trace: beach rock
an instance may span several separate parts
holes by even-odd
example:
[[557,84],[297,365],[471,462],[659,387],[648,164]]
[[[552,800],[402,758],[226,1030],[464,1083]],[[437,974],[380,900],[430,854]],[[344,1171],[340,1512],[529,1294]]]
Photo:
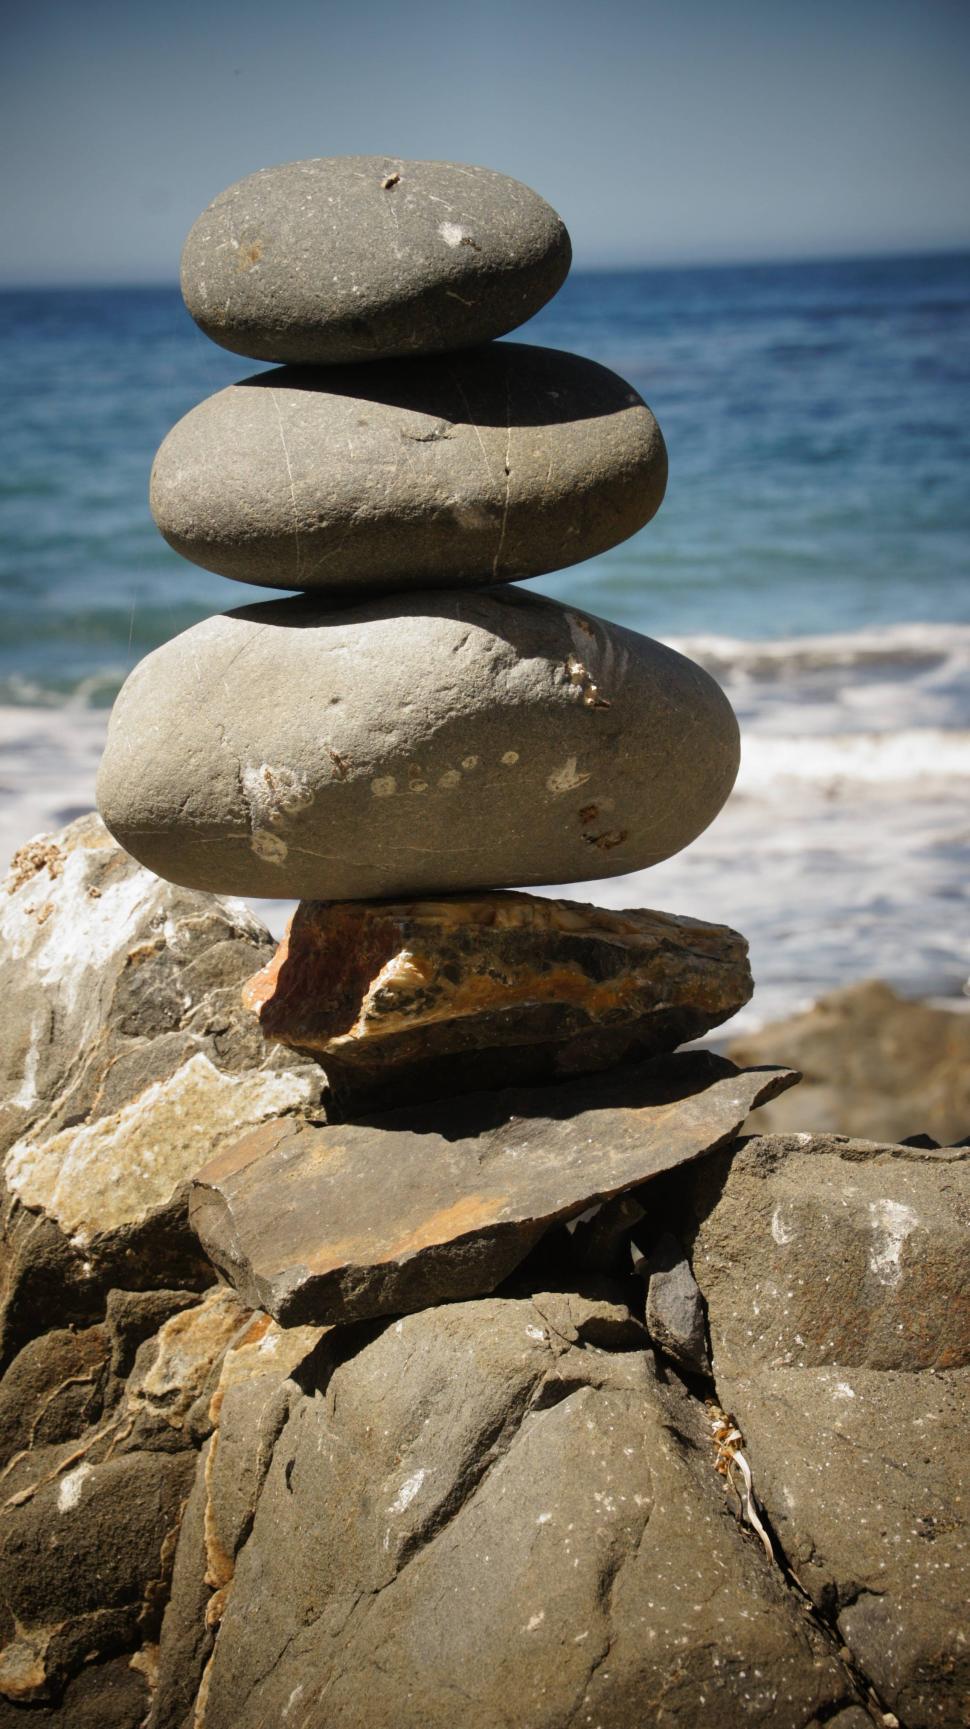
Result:
[[257,1314],[237,1333],[225,1355],[207,1410],[213,1433],[204,1444],[180,1528],[169,1596],[161,1626],[147,1729],[181,1729],[193,1720],[194,1706],[233,1585],[237,1554],[249,1538],[259,1496],[280,1434],[300,1391],[292,1377],[324,1337],[321,1329],[294,1328],[283,1331],[265,1315]]
[[690,1171],[680,1181],[693,1271],[706,1301],[718,1398],[742,1430],[758,1496],[798,1579],[833,1624],[886,1705],[907,1725],[958,1726],[966,1721],[970,1690],[970,1658],[964,1628],[970,1577],[964,1458],[970,1384],[970,1329],[966,1277],[966,1241],[970,1199],[970,1154],[869,1144],[830,1136],[756,1137]]
[[[126,1729],[143,1721],[184,1500],[195,1475],[198,1442],[212,1429],[207,1407],[224,1353],[248,1319],[233,1293],[220,1286],[176,1310],[137,1350],[125,1381],[85,1374],[90,1403],[69,1418],[62,1401],[57,1434],[30,1426],[21,1449],[6,1462],[0,1521],[0,1722],[5,1729],[26,1706],[25,1720],[104,1729]],[[38,1360],[36,1342],[22,1353],[4,1379],[4,1392],[11,1405],[30,1382],[16,1373],[25,1356]],[[110,1313],[100,1327],[110,1348],[120,1343]],[[124,1653],[130,1681],[124,1684],[111,1660]],[[29,1396],[21,1409],[25,1424],[31,1413]]]
[[331,1092],[351,1108],[355,1100],[370,1108],[383,1096],[395,1101],[551,1079],[610,1066],[627,1056],[655,1054],[697,1037],[739,1010],[753,989],[744,938],[723,927],[640,909],[621,912],[521,894],[498,894],[403,903],[301,903],[273,960],[244,987],[244,1002],[258,1014],[265,1037],[316,1057],[325,1067]]
[[250,1305],[265,1309],[283,1324],[317,1324],[380,1316],[490,1291],[514,1268],[550,1226],[718,1146],[734,1135],[754,1103],[797,1078],[783,1070],[744,1073],[704,1051],[663,1058],[633,1069],[538,1090],[512,1089],[313,1130],[287,1118],[255,1130],[205,1167],[193,1185],[190,1217],[208,1256]]
[[741,1065],[769,1060],[790,1062],[805,1074],[799,1097],[775,1102],[756,1122],[760,1132],[830,1131],[893,1143],[923,1134],[944,1145],[970,1137],[970,1016],[902,998],[882,981],[865,981],[822,997],[810,1010],[732,1042],[728,1054]]
[[669,1374],[665,1387],[655,1377],[645,1335],[616,1291],[548,1292],[429,1308],[376,1331],[333,1332],[301,1372],[302,1390],[276,1443],[248,1539],[235,1558],[234,1579],[204,1683],[205,1729],[248,1729],[295,1720],[306,1729],[490,1729],[513,1720],[518,1729],[560,1729],[587,1722],[611,1729],[644,1723],[661,1700],[664,1722],[693,1729],[715,1711],[717,1722],[789,1729],[826,1719],[855,1694],[831,1644],[812,1626],[758,1546],[742,1535],[725,1505],[701,1408]]
[[0,1358],[51,1326],[79,1327],[100,1318],[108,1288],[205,1286],[212,1276],[185,1221],[185,1182],[227,1136],[237,1138],[242,1124],[316,1103],[323,1083],[318,1068],[266,1048],[255,1017],[240,1004],[241,983],[273,952],[271,938],[242,904],[173,889],[136,865],[92,814],[21,849],[0,892],[0,1152],[3,1200],[0,1240]]
[[664,1232],[655,1242],[639,1269],[647,1282],[645,1321],[650,1338],[662,1352],[690,1372],[709,1375],[711,1366],[708,1354],[703,1300],[681,1244],[670,1232]]
[[570,266],[570,239],[559,217],[543,199],[519,182],[484,167],[373,156],[348,156],[295,162],[262,170],[223,191],[193,225],[182,254],[181,287],[189,311],[208,336],[233,352],[265,360],[342,363],[468,347],[506,333],[532,316],[561,287]]
[[710,1308],[716,1370],[725,1362],[792,1367],[832,1364],[884,1370],[952,1369],[970,1364],[970,1298],[966,1278],[966,1239],[970,1218],[970,1155],[958,1149],[927,1151],[824,1136],[753,1137],[728,1161],[713,1161],[691,1181],[695,1212],[702,1215],[690,1252],[693,1270]]
[[502,343],[443,360],[394,363],[357,370],[286,369],[258,374],[204,400],[170,430],[154,461],[150,498],[155,523],[176,551],[199,565],[241,581],[350,599],[366,591],[478,585],[536,575],[577,563],[626,539],[653,517],[663,497],[668,459],[652,413],[628,384],[598,363],[559,351]]
[[666,646],[549,600],[506,585],[484,593],[395,596],[334,614],[303,598],[258,605],[206,620],[145,658],[130,676],[115,705],[97,789],[102,815],[120,842],[152,870],[186,886],[273,897],[353,901],[584,879],[643,869],[685,846],[714,818],[732,786],[738,762],[738,727],[723,693],[702,670]]

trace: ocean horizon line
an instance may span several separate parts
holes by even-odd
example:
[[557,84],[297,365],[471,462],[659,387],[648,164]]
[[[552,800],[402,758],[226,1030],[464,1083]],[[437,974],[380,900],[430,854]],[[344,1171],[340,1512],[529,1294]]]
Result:
[[[664,258],[634,262],[589,261],[573,263],[570,278],[603,276],[628,277],[685,272],[733,273],[891,264],[958,262],[970,258],[970,242],[961,246],[873,249],[856,252],[821,252],[809,254],[753,255],[746,257],[682,259]],[[163,277],[134,275],[110,277],[0,279],[0,294],[105,292],[125,290],[146,292],[179,291],[178,276]]]

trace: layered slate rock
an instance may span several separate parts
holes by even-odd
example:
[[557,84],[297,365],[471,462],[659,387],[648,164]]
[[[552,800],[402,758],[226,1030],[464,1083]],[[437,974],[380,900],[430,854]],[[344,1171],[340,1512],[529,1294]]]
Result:
[[308,1729],[490,1729],[513,1720],[520,1729],[563,1729],[575,1723],[629,1729],[659,1700],[665,1723],[695,1729],[711,1705],[719,1722],[773,1729],[807,1729],[855,1697],[834,1647],[811,1625],[759,1548],[744,1537],[725,1507],[702,1412],[671,1375],[658,1382],[644,1335],[617,1291],[547,1292],[541,1286],[526,1295],[428,1308],[347,1345],[334,1333],[300,1374],[306,1396],[294,1403],[275,1448],[248,1540],[238,1554],[197,1720],[207,1729],[245,1729],[296,1721]]
[[970,1159],[966,1153],[878,1145],[837,1136],[751,1138],[733,1157],[717,1157],[683,1178],[694,1274],[706,1299],[718,1396],[742,1429],[757,1491],[796,1576],[835,1626],[887,1707],[906,1725],[956,1729],[966,1721],[970,1692],[970,1657],[965,1636],[965,1607],[970,1591],[965,1459],[970,1383],[970,1312],[967,1299],[966,1246],[970,1209]]
[[[199,1300],[156,1290],[150,1297],[117,1291],[97,1332],[102,1342],[102,1372],[96,1372],[90,1347],[73,1368],[74,1385],[84,1382],[88,1402],[69,1416],[63,1402],[56,1430],[41,1428],[48,1406],[21,1405],[22,1443],[6,1461],[0,1521],[0,1725],[38,1721],[112,1729],[132,1729],[143,1721],[183,1506],[195,1473],[198,1441],[211,1427],[207,1405],[221,1357],[246,1321],[245,1312],[226,1287],[215,1287]],[[3,1381],[16,1385],[23,1352]],[[47,1402],[55,1400],[59,1383],[52,1377]],[[65,1395],[72,1379],[59,1364]],[[26,1347],[36,1366],[37,1347]]]
[[804,1072],[805,1082],[797,1099],[775,1102],[759,1121],[761,1132],[830,1131],[877,1140],[898,1141],[921,1135],[947,1145],[970,1137],[970,1016],[903,999],[886,984],[873,979],[824,996],[807,1011],[732,1043],[730,1054],[738,1063],[756,1063],[766,1059],[790,1061]]
[[316,1129],[285,1120],[256,1130],[208,1164],[193,1184],[189,1213],[206,1252],[248,1303],[286,1324],[334,1322],[395,1313],[492,1290],[523,1258],[550,1226],[716,1147],[736,1133],[750,1108],[798,1078],[786,1070],[739,1071],[723,1060],[704,1052],[678,1055],[561,1087],[470,1095],[459,1101]]
[[738,1011],[753,991],[744,938],[725,928],[638,908],[620,913],[575,903],[513,893],[398,903],[301,903],[273,960],[245,987],[244,1002],[256,1011],[265,1037],[316,1057],[325,1067],[331,1091],[348,1102],[456,1092],[567,1076],[608,1066],[634,1054],[645,1056],[689,1042]]
[[533,315],[562,286],[572,255],[566,227],[547,203],[521,183],[485,167],[371,156],[303,160],[259,171],[223,191],[193,225],[182,254],[181,289],[191,315],[211,339],[234,352],[264,360],[339,364],[469,347],[508,332]]
[[254,895],[333,900],[382,898],[587,879],[649,866],[685,846],[714,818],[733,784],[738,764],[738,724],[720,688],[699,668],[666,646],[553,601],[505,585],[482,593],[398,595],[333,614],[304,597],[258,605],[204,621],[147,657],[131,674],[115,705],[98,783],[99,809],[118,840],[149,869],[186,886]]
[[235,1334],[225,1354],[208,1405],[194,1482],[185,1506],[172,1571],[171,1584],[153,1665],[151,1708],[146,1729],[181,1729],[194,1718],[197,1698],[203,1723],[207,1666],[233,1586],[237,1555],[250,1536],[254,1515],[279,1436],[301,1393],[293,1378],[323,1338],[321,1329],[295,1328],[281,1330],[264,1314],[254,1314]]
[[200,565],[243,582],[350,597],[363,591],[477,585],[541,574],[592,557],[631,535],[651,518],[662,502],[667,472],[666,448],[655,420],[635,390],[609,370],[589,360],[556,350],[504,343],[443,359],[352,369],[286,369],[259,374],[210,396],[175,425],[159,449],[152,471],[151,506],[158,527],[177,552]]
[[4,1202],[0,1254],[0,1334],[4,1356],[34,1334],[52,1304],[65,1325],[97,1314],[108,1286],[206,1284],[212,1277],[185,1222],[185,1184],[213,1152],[245,1124],[316,1104],[323,1080],[315,1066],[269,1048],[239,997],[243,981],[273,952],[270,936],[242,904],[175,890],[136,865],[92,814],[21,849],[0,892],[0,1153]]

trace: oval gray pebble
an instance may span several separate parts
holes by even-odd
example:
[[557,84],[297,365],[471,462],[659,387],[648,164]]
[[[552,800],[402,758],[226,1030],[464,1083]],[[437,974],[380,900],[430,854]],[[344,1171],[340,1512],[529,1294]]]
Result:
[[151,481],[151,507],[158,527],[175,550],[203,567],[245,582],[332,594],[403,587],[487,583],[537,575],[590,558],[631,535],[653,516],[663,498],[667,469],[665,445],[653,415],[632,388],[608,369],[575,355],[520,344],[496,343],[464,354],[422,362],[392,362],[365,369],[283,369],[259,374],[205,399],[173,428],[157,453]]
[[713,819],[733,785],[738,763],[738,728],[726,698],[707,673],[674,651],[626,629],[513,587],[464,594],[437,591],[386,598],[336,614],[303,597],[251,606],[201,623],[148,656],[131,674],[115,704],[97,790],[102,816],[121,844],[157,874],[188,887],[253,896],[360,899],[587,880],[650,866],[686,846]]
[[339,364],[467,347],[506,333],[532,316],[561,287],[572,259],[568,234],[556,211],[526,186],[490,169],[459,164],[351,156],[295,162],[263,170],[227,188],[197,219],[184,246],[180,276],[187,309],[208,336],[231,351],[258,359],[313,364]]

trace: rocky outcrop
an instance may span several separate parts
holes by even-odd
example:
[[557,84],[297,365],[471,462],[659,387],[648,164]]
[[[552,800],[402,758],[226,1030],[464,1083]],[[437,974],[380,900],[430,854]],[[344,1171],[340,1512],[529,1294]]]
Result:
[[725,1508],[700,1408],[672,1378],[658,1382],[645,1333],[615,1292],[542,1292],[436,1307],[366,1333],[332,1333],[300,1375],[303,1387],[277,1442],[247,1542],[240,1552],[196,1718],[199,1729],[250,1729],[296,1721],[306,1729],[451,1729],[459,1722],[473,1729],[657,1722],[697,1725],[709,1719],[790,1729],[828,1715],[853,1692],[835,1651],[795,1605],[778,1571],[738,1532]]
[[252,1306],[264,1308],[285,1324],[345,1321],[410,1311],[439,1301],[489,1292],[518,1264],[549,1228],[733,1138],[753,1105],[798,1078],[784,1070],[741,1071],[706,1052],[695,1052],[548,1089],[513,1089],[316,1129],[289,1119],[259,1128],[207,1164],[194,1180],[189,1214],[207,1254]]
[[756,1120],[761,1133],[834,1132],[894,1143],[921,1135],[946,1146],[970,1137],[970,1016],[902,998],[880,981],[866,981],[823,997],[807,1012],[731,1042],[727,1053],[742,1066],[766,1061],[787,1062],[801,1071],[804,1079],[796,1095],[772,1103]]
[[[777,1729],[962,1726],[969,1689],[961,1620],[970,1582],[959,1479],[970,1339],[965,1303],[966,1153],[809,1137],[735,1139],[755,1098],[792,1078],[783,1071],[741,1073],[709,1053],[684,1053],[549,1087],[486,1094],[320,1127],[321,1070],[268,1048],[239,990],[273,945],[238,904],[167,889],[124,858],[92,818],[23,852],[1,902],[6,928],[8,1197],[0,1266],[7,1290],[7,1369],[0,1386],[0,1729],[253,1729],[294,1722],[303,1729],[572,1728],[632,1729],[647,1720],[700,1729],[712,1720]],[[216,1155],[200,1196],[245,1175],[254,1137],[291,1154],[273,1164],[272,1185],[230,1195],[233,1228],[213,1252],[235,1278],[244,1258],[260,1275],[228,1289],[186,1223],[185,1194],[195,1159]],[[220,1111],[177,1090],[202,1059],[222,1086],[284,1086],[284,1095],[235,1092],[271,1115],[238,1146]],[[356,1180],[371,1260],[333,1241]],[[472,1163],[498,1230],[460,1206]],[[58,1160],[78,1157],[75,1136],[98,1151],[58,1186]],[[420,1214],[409,1249],[390,1241],[409,1204]],[[298,1304],[328,1288],[334,1307]],[[254,1299],[299,1323],[281,1327]]]
[[756,1489],[792,1571],[901,1723],[960,1729],[970,1710],[970,1655],[965,1638],[965,1607],[970,1579],[965,1460],[970,1378],[970,1319],[966,1275],[967,1226],[970,1221],[970,1155],[804,1135],[754,1138],[681,1182],[694,1273],[706,1301],[718,1395],[743,1432]]
[[318,1067],[264,1046],[255,1017],[240,1004],[240,985],[272,951],[271,939],[242,904],[178,890],[152,876],[114,844],[98,817],[90,816],[21,850],[0,893],[0,1140],[2,1215],[0,1334],[4,1361],[56,1315],[69,1326],[99,1315],[110,1287],[205,1287],[213,1275],[186,1223],[186,1182],[213,1151],[245,1125],[316,1103],[324,1081]]
[[752,990],[745,939],[723,927],[641,909],[613,912],[587,905],[520,894],[490,894],[398,903],[301,903],[274,958],[246,987],[243,1000],[258,1014],[264,1037],[316,1057],[326,1069],[330,1090],[347,1109],[471,1090],[561,1079],[689,1042],[738,1011]]
[[[62,1708],[58,1722],[72,1722],[73,1698],[89,1665],[108,1670],[101,1700],[104,1726],[141,1722],[185,1498],[195,1473],[197,1443],[208,1425],[206,1393],[217,1362],[246,1316],[231,1292],[217,1286],[198,1302],[177,1293],[151,1293],[153,1334],[133,1349],[132,1313],[140,1296],[116,1291],[102,1324],[77,1334],[73,1357],[64,1332],[32,1341],[15,1360],[3,1383],[7,1449],[0,1504],[0,1622],[6,1631],[0,1656],[0,1725],[23,1721],[15,1707],[33,1707]],[[137,1685],[120,1686],[111,1661],[126,1652]],[[135,1693],[140,1715],[127,1715]],[[167,1306],[174,1312],[158,1327],[158,1319]],[[83,1387],[84,1402],[71,1395]]]

